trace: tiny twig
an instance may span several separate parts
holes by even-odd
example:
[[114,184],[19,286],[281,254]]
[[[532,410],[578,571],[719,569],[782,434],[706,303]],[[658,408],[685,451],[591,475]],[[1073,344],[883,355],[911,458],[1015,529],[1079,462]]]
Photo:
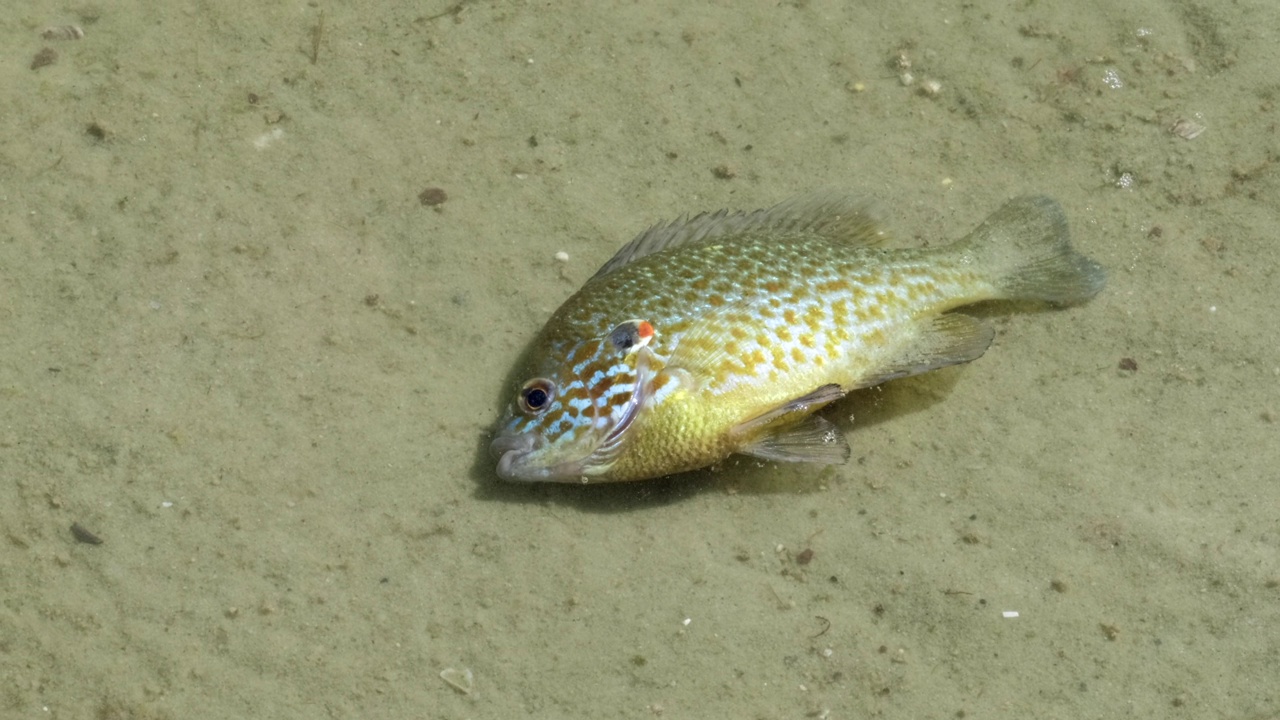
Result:
[[316,65],[318,61],[318,55],[322,40],[325,27],[325,11],[321,10],[319,16],[318,21],[312,29],[311,36],[311,50],[310,61],[312,65]]

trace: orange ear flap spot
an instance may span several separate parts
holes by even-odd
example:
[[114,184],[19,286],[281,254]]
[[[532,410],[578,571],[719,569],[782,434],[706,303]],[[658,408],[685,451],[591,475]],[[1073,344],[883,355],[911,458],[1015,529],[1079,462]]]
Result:
[[646,345],[656,334],[654,327],[648,321],[636,319],[625,321],[616,326],[608,335],[609,340],[616,349],[624,354],[628,354]]

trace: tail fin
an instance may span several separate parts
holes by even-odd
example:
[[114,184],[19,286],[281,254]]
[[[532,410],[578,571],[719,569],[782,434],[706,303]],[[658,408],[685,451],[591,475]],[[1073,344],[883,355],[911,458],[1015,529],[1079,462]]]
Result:
[[1085,301],[1097,294],[1105,284],[1106,272],[1100,265],[1075,251],[1070,244],[1066,217],[1060,205],[1053,199],[1043,196],[1024,196],[1012,200],[993,213],[960,243],[978,267],[987,269],[999,299],[1038,300],[1061,304],[1072,304]]

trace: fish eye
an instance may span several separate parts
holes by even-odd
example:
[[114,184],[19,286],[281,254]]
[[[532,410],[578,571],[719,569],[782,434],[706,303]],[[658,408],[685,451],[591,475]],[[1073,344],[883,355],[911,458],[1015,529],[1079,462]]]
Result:
[[528,414],[536,414],[541,412],[550,404],[555,392],[555,384],[549,380],[542,378],[536,378],[525,383],[519,394],[519,404],[522,411]]

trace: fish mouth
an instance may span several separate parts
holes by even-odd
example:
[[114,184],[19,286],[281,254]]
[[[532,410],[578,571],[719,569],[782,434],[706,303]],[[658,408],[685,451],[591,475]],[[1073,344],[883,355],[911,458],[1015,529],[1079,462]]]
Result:
[[521,461],[530,455],[539,444],[540,437],[530,433],[523,434],[500,435],[491,442],[490,449],[491,453],[499,458],[497,473],[503,480],[535,479],[527,476],[531,469]]
[[493,455],[499,458],[497,473],[501,479],[509,481],[542,482],[587,482],[607,469],[617,457],[621,447],[620,438],[634,418],[635,412],[631,410],[606,436],[601,444],[578,459],[543,465],[538,464],[536,454],[548,443],[544,437],[535,433],[500,435],[491,442],[490,449]]
[[546,444],[545,440],[542,436],[532,433],[500,435],[491,442],[490,448],[492,453],[499,458],[497,473],[502,480],[531,482],[544,481],[562,481],[575,480],[581,477],[585,460],[563,462],[554,465],[542,466],[529,462],[532,456]]

